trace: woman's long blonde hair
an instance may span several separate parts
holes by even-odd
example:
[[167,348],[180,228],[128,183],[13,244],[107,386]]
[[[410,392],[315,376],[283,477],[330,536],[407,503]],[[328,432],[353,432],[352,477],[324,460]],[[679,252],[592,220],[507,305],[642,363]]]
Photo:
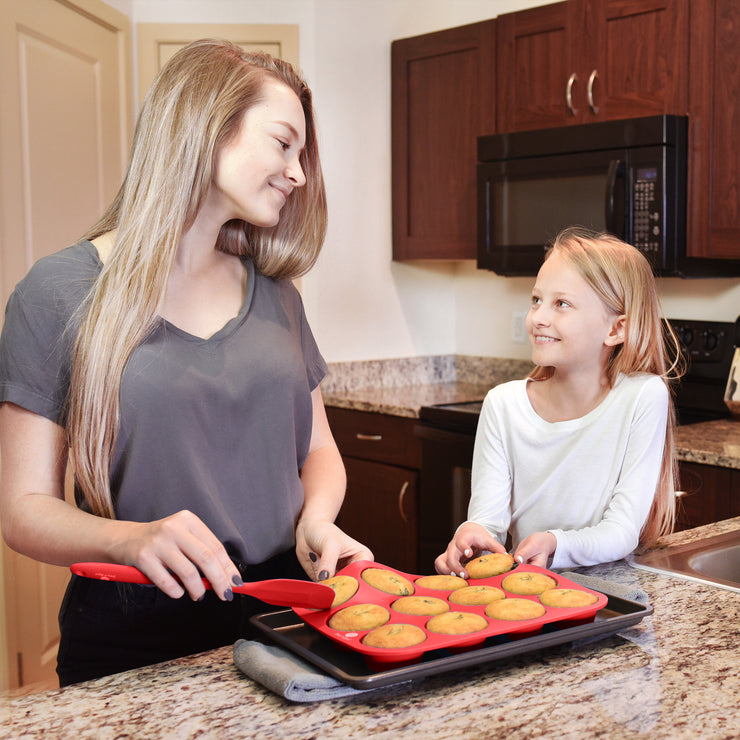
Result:
[[238,133],[245,111],[260,100],[265,80],[276,79],[294,91],[300,100],[306,119],[306,143],[300,159],[307,183],[290,194],[276,226],[264,229],[235,219],[223,225],[215,247],[229,254],[248,256],[263,274],[276,279],[291,279],[308,271],[317,259],[326,234],[327,206],[319,156],[311,93],[303,79],[287,63],[262,53],[248,53],[230,42],[206,39],[190,44],[175,54],[162,70],[145,99],[136,126],[125,180],[110,207],[84,238],[92,239],[115,230],[115,244],[76,320],[78,327],[68,404],[67,431],[76,480],[94,514],[111,518],[115,517],[110,488],[110,468],[119,422],[119,392],[123,370],[130,356],[154,326],[181,235],[191,226],[213,181],[217,152]]
[[[660,376],[671,390],[671,383],[682,375],[682,358],[679,341],[668,322],[664,320],[653,272],[647,260],[636,248],[609,234],[595,232],[579,227],[571,227],[564,230],[555,238],[544,259],[558,253],[579,273],[614,315],[625,315],[624,342],[613,348],[606,370],[610,386],[614,385],[619,374],[648,373]],[[669,406],[662,466],[651,509],[640,535],[640,546],[646,546],[673,529],[675,522],[675,488],[677,469],[674,452],[675,409],[672,401]],[[529,374],[532,379],[541,380],[552,376],[553,368],[538,366]]]

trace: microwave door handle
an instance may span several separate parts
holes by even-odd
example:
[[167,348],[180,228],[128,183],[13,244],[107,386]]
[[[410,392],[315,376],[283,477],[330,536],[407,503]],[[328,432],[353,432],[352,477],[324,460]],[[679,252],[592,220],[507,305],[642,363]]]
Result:
[[607,179],[605,195],[605,222],[607,231],[623,238],[625,235],[615,230],[615,222],[616,218],[615,209],[615,197],[617,180],[624,171],[624,166],[621,160],[616,159],[610,161],[607,174]]

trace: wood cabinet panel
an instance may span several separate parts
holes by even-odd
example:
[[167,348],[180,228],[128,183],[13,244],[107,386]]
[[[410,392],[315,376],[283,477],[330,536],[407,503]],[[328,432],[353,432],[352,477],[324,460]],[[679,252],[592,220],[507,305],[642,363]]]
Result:
[[677,520],[676,530],[688,529],[738,516],[740,516],[740,470],[689,462],[679,462],[679,479],[681,494],[678,499]]
[[688,4],[682,0],[569,0],[563,2],[502,15],[497,20],[497,63],[498,127],[500,132],[525,130],[668,113],[685,114],[687,108],[688,62]]
[[689,257],[740,260],[740,148],[737,137],[740,125],[740,5],[735,0],[691,0],[691,64],[689,86],[689,114],[690,126],[689,147],[688,222],[687,253]]
[[416,573],[418,541],[418,472],[407,469],[354,458],[345,457],[344,461],[347,474],[347,491],[344,505],[337,519],[338,526],[371,549],[377,562],[411,573]]
[[338,526],[371,549],[377,561],[410,573],[416,573],[418,562],[418,504],[419,468],[421,459],[420,442],[414,433],[415,419],[327,406],[327,416],[347,472],[347,488],[343,505],[337,520]]
[[[688,3],[682,0],[611,0],[603,5],[604,20],[599,19],[600,39],[594,58],[599,75],[595,82],[594,99],[599,111],[597,115],[610,120],[650,115],[669,114],[686,115],[688,100]],[[603,93],[597,88],[603,77]]]
[[495,131],[494,20],[412,38],[393,41],[391,49],[392,83],[392,145],[393,255],[394,260],[427,259],[474,259],[476,254],[475,186],[476,137]]
[[[564,2],[503,15],[497,19],[497,70],[498,132],[525,130],[559,126],[567,123],[566,95],[572,67],[571,50],[567,28],[567,6]],[[571,88],[578,84],[578,80],[572,80]]]

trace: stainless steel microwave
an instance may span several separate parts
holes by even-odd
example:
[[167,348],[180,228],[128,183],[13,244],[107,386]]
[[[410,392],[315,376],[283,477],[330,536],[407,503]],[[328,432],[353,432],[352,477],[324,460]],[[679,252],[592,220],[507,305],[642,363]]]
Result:
[[667,115],[479,137],[477,141],[478,235],[478,267],[507,276],[535,276],[542,262],[546,247],[563,227],[577,225],[612,233],[643,251],[658,276],[682,275],[681,262],[685,254],[686,224],[687,117]]

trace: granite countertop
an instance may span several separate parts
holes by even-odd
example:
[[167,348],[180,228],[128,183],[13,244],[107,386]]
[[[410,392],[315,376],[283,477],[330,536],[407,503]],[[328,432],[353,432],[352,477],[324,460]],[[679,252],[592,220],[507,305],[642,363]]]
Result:
[[678,427],[675,434],[676,452],[678,459],[685,461],[731,468],[740,469],[740,418],[736,417]]
[[[740,720],[740,647],[736,636],[740,617],[740,595],[730,591],[638,570],[621,561],[580,570],[625,585],[645,590],[655,613],[617,635],[551,648],[421,680],[394,690],[311,704],[291,704],[248,679],[233,665],[231,647],[40,694],[0,697],[0,725],[6,738],[217,738],[435,737],[580,738],[736,738]],[[740,518],[670,535],[666,544],[676,544],[730,531],[740,532]]]
[[481,384],[453,381],[407,386],[360,388],[344,391],[324,392],[324,401],[327,406],[379,413],[404,417],[418,418],[420,409],[425,406],[459,403],[482,400],[491,386]]

